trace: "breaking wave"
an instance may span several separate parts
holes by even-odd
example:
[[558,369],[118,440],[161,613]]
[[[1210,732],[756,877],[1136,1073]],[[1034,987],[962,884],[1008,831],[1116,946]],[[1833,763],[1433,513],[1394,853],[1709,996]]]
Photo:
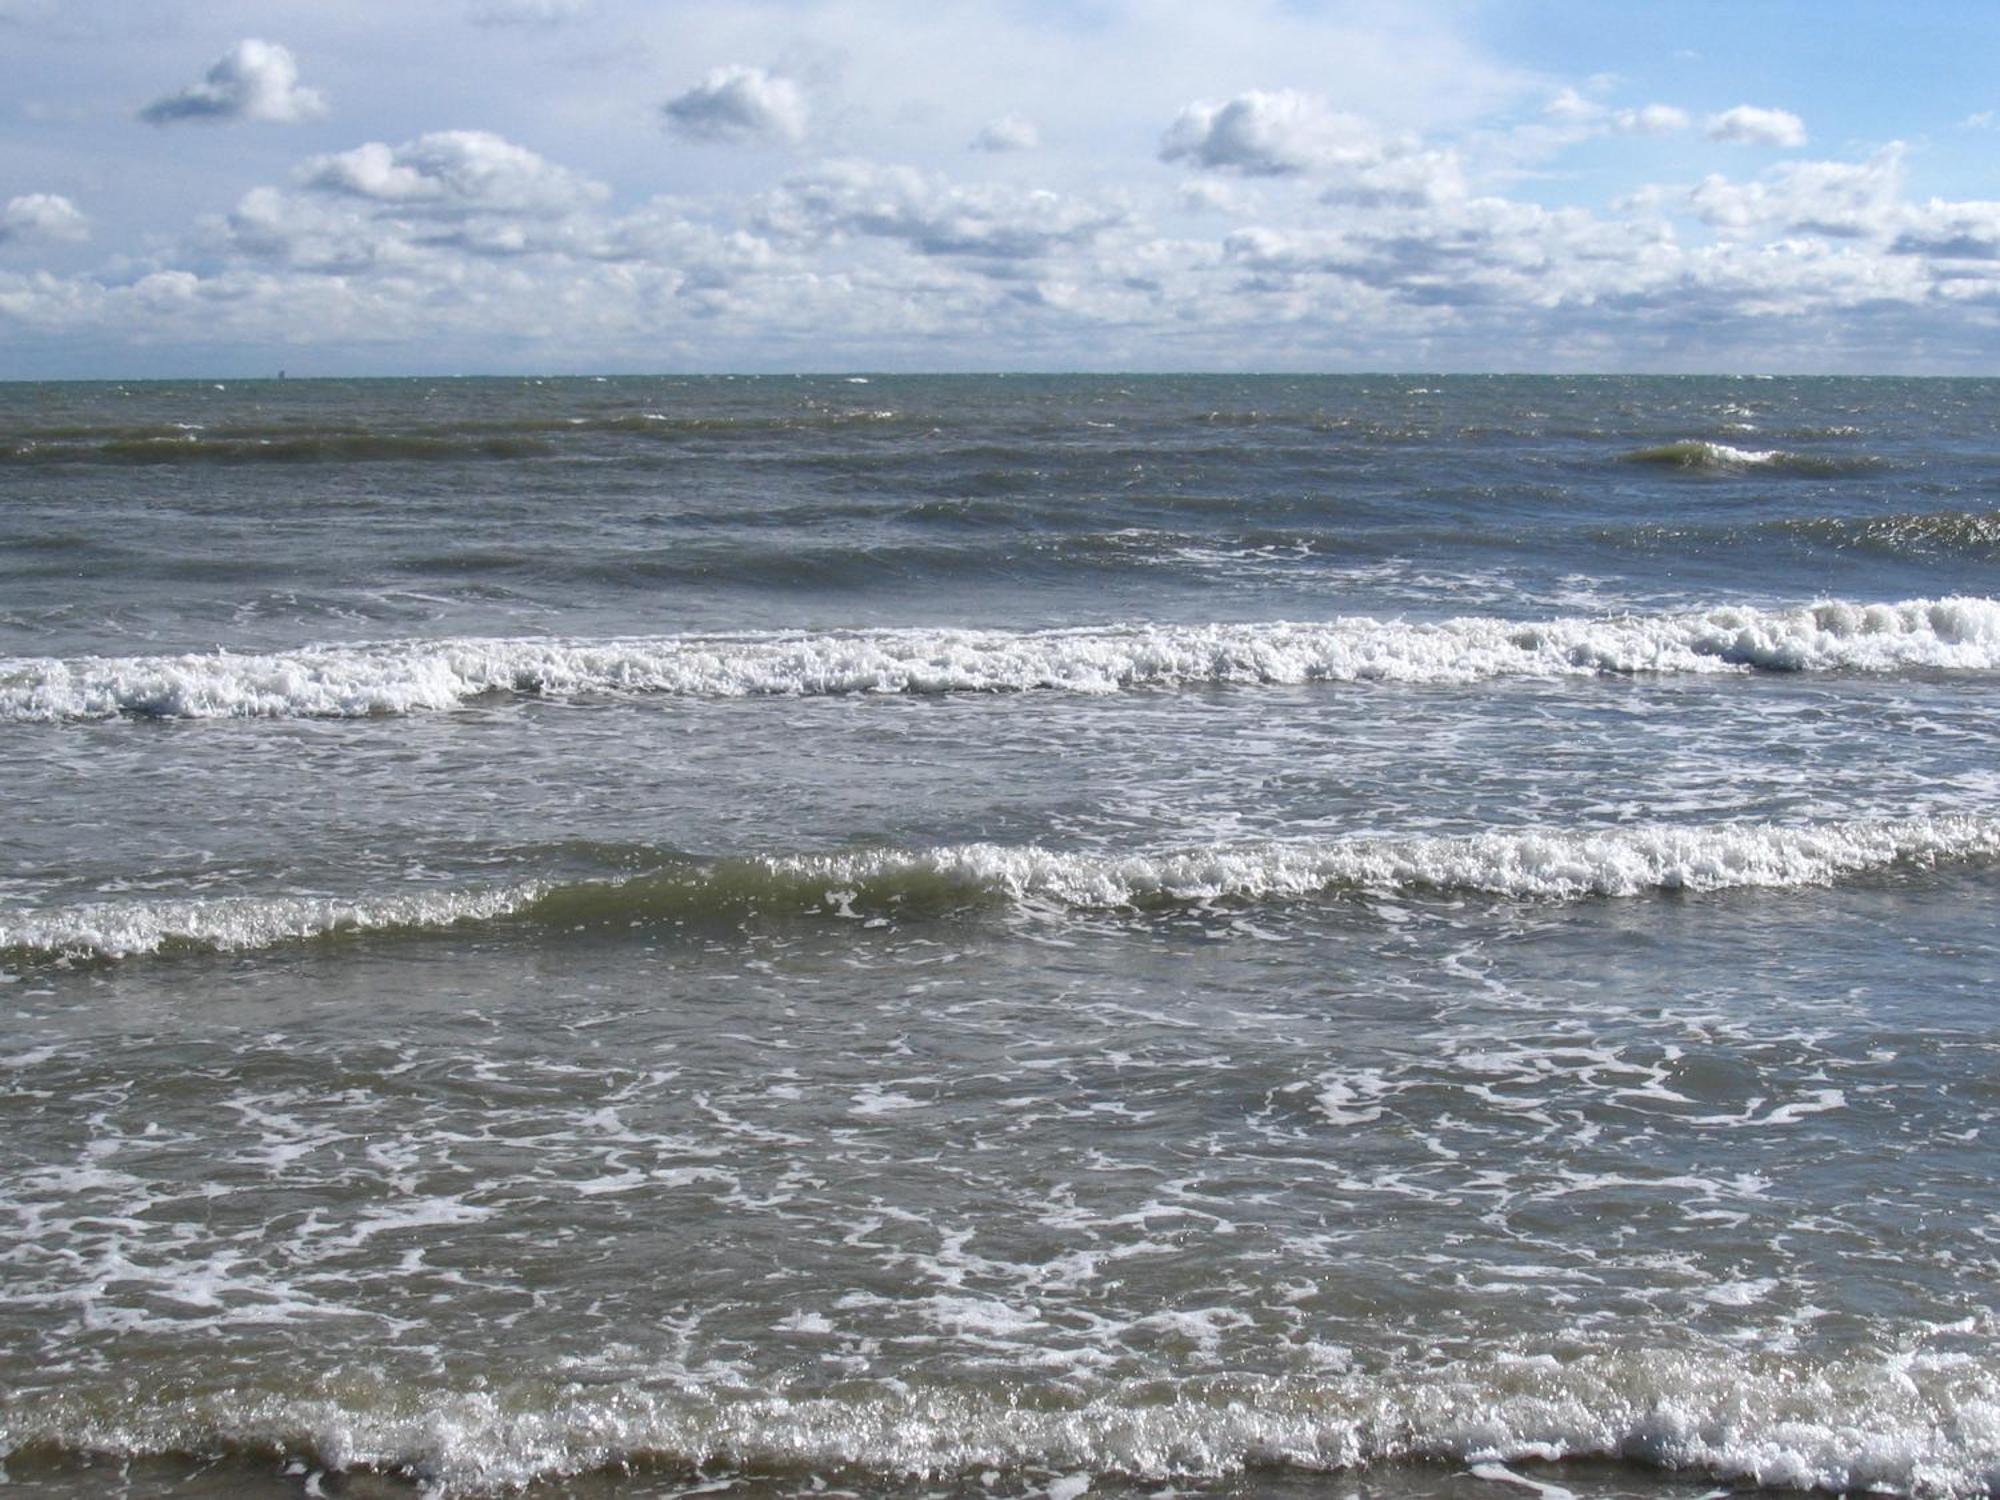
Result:
[[648,694],[720,697],[1059,691],[1103,693],[1147,687],[1334,682],[1461,684],[1499,678],[1772,671],[1994,670],[2000,667],[2000,600],[1963,597],[1870,604],[1830,601],[1788,609],[1726,607],[1694,612],[1522,622],[1481,616],[1424,624],[1359,617],[1316,623],[1137,625],[1040,631],[896,630],[714,637],[676,636],[590,640],[473,638],[323,645],[279,653],[0,659],[0,721],[47,723],[128,715],[157,718],[354,717],[450,709],[496,693],[573,697]]
[[257,951],[308,940],[353,933],[442,931],[463,923],[488,921],[517,911],[537,895],[539,887],[519,886],[478,891],[443,891],[346,899],[295,895],[169,899],[141,902],[101,902],[0,914],[0,954],[22,961],[114,959],[152,954]]
[[1714,441],[1683,440],[1633,450],[1621,456],[1626,462],[1699,471],[1722,472],[1753,470],[1825,477],[1879,468],[1882,460],[1866,455],[1825,456],[1778,449],[1752,450]]
[[1036,913],[1143,911],[1300,900],[1331,894],[1437,893],[1548,901],[1748,888],[1795,889],[1896,868],[1923,868],[2000,856],[2000,819],[1952,814],[1894,820],[1858,820],[1797,827],[1756,823],[1483,833],[1459,837],[1363,838],[1211,845],[1166,853],[1118,855],[987,844],[712,860],[661,855],[655,868],[634,875],[347,899],[283,895],[98,903],[0,914],[0,952],[20,962],[89,961],[178,952],[245,951],[350,934],[432,932],[507,924],[546,934],[739,920],[749,917],[913,920],[980,908]]
[[[1640,1470],[1689,1473],[1771,1489],[1974,1497],[2000,1486],[2000,1379],[1983,1360],[1932,1355],[1834,1362],[1643,1348],[1570,1357],[1501,1355],[1422,1371],[1165,1380],[1087,1393],[872,1381],[841,1391],[730,1392],[686,1382],[524,1382],[467,1392],[354,1391],[335,1396],[234,1394],[123,1399],[110,1410],[18,1410],[0,1419],[0,1455],[24,1469],[71,1456],[291,1459],[296,1476],[313,1469],[391,1474],[433,1493],[494,1493],[552,1480],[641,1470],[746,1476],[844,1473],[869,1488],[910,1481],[983,1483],[1001,1493],[1081,1494],[1095,1482],[1223,1481],[1251,1470],[1350,1471],[1404,1463],[1495,1465],[1526,1460],[1611,1459]],[[1481,1475],[1543,1488],[1508,1472]]]

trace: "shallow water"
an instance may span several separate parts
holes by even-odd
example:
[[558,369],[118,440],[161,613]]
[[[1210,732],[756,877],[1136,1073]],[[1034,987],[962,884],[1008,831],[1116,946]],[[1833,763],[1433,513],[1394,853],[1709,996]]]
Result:
[[1717,1484],[1984,1495],[2000,1485],[1995,1186],[1999,648],[1993,382],[1001,377],[0,387],[0,1011],[0,1448],[13,1481],[52,1493],[451,1492],[1247,1493],[1700,1495]]

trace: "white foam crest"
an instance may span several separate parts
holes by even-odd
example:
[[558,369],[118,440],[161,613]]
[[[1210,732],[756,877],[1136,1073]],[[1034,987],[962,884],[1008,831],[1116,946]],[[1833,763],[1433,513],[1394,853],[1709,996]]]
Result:
[[748,1472],[848,1470],[892,1478],[960,1479],[991,1470],[1202,1482],[1274,1465],[1315,1472],[1421,1460],[1484,1466],[1529,1460],[1608,1459],[1769,1488],[1970,1497],[1989,1494],[2000,1480],[2000,1376],[1986,1362],[1893,1358],[1819,1362],[1639,1348],[1554,1361],[1496,1358],[1430,1370],[1144,1383],[1036,1403],[1009,1393],[888,1382],[838,1397],[797,1392],[734,1396],[711,1387],[638,1381],[620,1386],[524,1384],[516,1394],[385,1392],[377,1404],[223,1394],[150,1411],[128,1400],[96,1416],[57,1400],[0,1414],[0,1455],[28,1444],[122,1456],[237,1448],[310,1454],[328,1468],[407,1472],[448,1493],[495,1492],[637,1462]]
[[[1730,470],[1750,468],[1795,468],[1812,471],[1841,467],[1822,458],[1780,449],[1750,449],[1712,440],[1686,439],[1640,449],[1626,455],[1627,460],[1705,470]],[[1754,424],[1732,420],[1724,426],[1733,433],[1749,433],[1759,430]]]
[[86,904],[43,910],[0,912],[0,952],[30,953],[45,958],[111,959],[153,954],[167,950],[252,951],[336,933],[391,929],[442,929],[460,922],[486,921],[523,908],[541,892],[535,885],[481,891],[441,891],[351,899],[314,896],[234,897]]
[[1296,684],[1314,682],[1466,683],[1497,678],[1773,670],[1889,672],[1923,668],[2000,670],[2000,599],[1959,597],[1886,603],[1827,601],[1786,609],[1727,606],[1700,611],[1522,622],[1483,616],[1422,623],[1351,616],[1318,623],[1142,624],[1044,631],[916,630],[594,640],[477,638],[319,645],[281,653],[0,659],[0,721],[47,723],[127,714],[165,718],[350,717],[446,710],[497,692],[563,696],[654,694],[723,697],[1053,690],[1092,693],[1193,684]]
[[891,851],[771,860],[776,872],[840,881],[880,880],[915,873],[1001,894],[1029,905],[1044,901],[1068,908],[1107,909],[1147,903],[1302,897],[1337,888],[1372,890],[1438,889],[1523,898],[1631,896],[1653,891],[1805,887],[1900,863],[1936,863],[2000,854],[2000,820],[1958,813],[1903,819],[1855,820],[1800,827],[1755,823],[1568,830],[1497,831],[1465,836],[1300,841],[1228,845],[1161,855],[1104,856],[1023,846],[969,845],[918,853]]
[[[1789,456],[1782,450],[1751,450],[1724,443],[1708,441],[1693,445],[1703,449],[1712,462],[1746,466],[1767,465]],[[1748,424],[1731,424],[1733,431],[1756,431],[1755,426]]]
[[[1805,887],[1902,864],[1931,865],[2000,855],[2000,817],[1942,815],[1793,826],[1754,823],[1489,832],[1475,835],[1220,844],[1172,853],[1118,855],[987,844],[766,858],[714,866],[725,890],[739,884],[742,870],[761,871],[783,889],[825,892],[826,908],[849,917],[857,900],[893,901],[912,887],[940,886],[997,897],[1028,912],[1113,911],[1154,905],[1297,899],[1337,890],[1466,892],[1537,901],[1636,896],[1650,892]],[[348,899],[319,896],[231,897],[90,904],[0,913],[0,951],[51,959],[118,959],[177,949],[245,952],[342,932],[442,929],[520,914],[533,919],[538,903],[568,890],[602,894],[609,909],[639,921],[661,901],[700,904],[707,877],[699,865],[678,874],[664,897],[642,876],[586,881],[573,888],[534,883],[479,890],[441,890]],[[876,1091],[855,1098],[857,1116],[923,1106],[922,1100]],[[1794,1115],[1837,1106],[1837,1101],[1791,1106]]]

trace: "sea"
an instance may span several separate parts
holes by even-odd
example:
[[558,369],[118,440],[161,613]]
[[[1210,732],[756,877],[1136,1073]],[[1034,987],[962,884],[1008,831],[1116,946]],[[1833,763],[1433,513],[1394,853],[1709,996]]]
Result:
[[0,1475],[23,1496],[1217,1497],[1693,1500],[1742,1489],[1985,1497],[2000,1480],[2000,381],[1926,379],[845,375],[6,384],[0,400]]

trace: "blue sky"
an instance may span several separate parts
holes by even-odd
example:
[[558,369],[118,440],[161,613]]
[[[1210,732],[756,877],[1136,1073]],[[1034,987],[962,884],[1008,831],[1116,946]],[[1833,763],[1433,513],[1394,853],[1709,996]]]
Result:
[[1110,0],[430,0],[0,0],[0,377],[792,369],[1709,370],[2000,373],[2000,4],[1530,0],[1199,5]]

